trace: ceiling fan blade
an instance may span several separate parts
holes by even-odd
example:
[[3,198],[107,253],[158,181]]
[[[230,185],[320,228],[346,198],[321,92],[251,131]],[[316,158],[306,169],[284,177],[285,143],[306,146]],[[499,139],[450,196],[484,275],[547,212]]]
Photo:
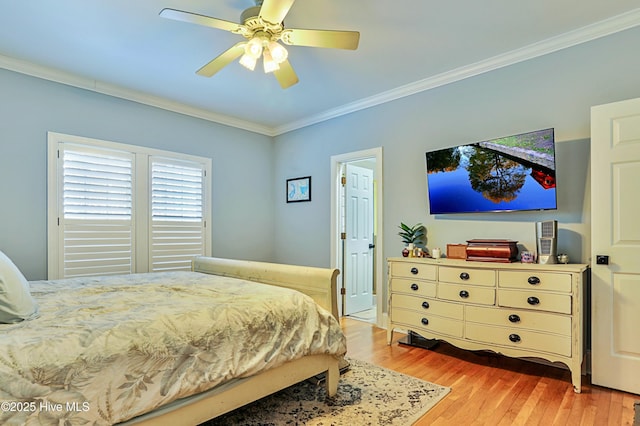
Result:
[[203,15],[167,8],[161,10],[159,16],[166,18],[181,21],[197,24],[233,32],[235,32],[242,26],[240,24],[211,17]]
[[206,77],[211,77],[227,65],[239,57],[244,53],[244,47],[247,42],[239,42],[199,69],[196,73],[199,75]]
[[296,84],[299,80],[296,74],[288,60],[286,60],[279,64],[279,69],[273,72],[280,85],[284,89],[292,86]]
[[346,49],[353,50],[357,49],[359,43],[360,33],[355,31],[314,30],[304,29],[288,29],[283,32],[281,39],[283,42],[289,45],[314,47],[333,48]]
[[295,0],[264,0],[261,7],[259,16],[264,20],[272,24],[281,24],[286,16]]

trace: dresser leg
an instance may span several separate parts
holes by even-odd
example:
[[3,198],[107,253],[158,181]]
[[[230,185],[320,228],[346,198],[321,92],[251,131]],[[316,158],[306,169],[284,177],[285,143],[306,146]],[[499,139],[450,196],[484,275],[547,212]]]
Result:
[[580,367],[576,368],[574,367],[571,371],[572,379],[572,383],[574,388],[574,392],[577,393],[581,393],[581,371]]

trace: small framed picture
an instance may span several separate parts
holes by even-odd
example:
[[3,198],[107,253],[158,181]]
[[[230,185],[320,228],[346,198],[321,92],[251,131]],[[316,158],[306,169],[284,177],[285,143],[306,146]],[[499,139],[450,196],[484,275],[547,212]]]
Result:
[[302,202],[311,201],[311,175],[306,177],[301,177],[297,178],[287,179],[286,184],[286,197],[287,203],[296,202]]

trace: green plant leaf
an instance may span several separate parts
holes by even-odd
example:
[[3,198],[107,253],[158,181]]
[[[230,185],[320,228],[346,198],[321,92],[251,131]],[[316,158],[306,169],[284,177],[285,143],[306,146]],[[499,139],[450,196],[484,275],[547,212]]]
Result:
[[403,242],[407,244],[413,243],[420,242],[425,235],[425,229],[423,225],[419,223],[413,226],[409,226],[401,222],[398,227],[402,230],[397,234],[401,237]]

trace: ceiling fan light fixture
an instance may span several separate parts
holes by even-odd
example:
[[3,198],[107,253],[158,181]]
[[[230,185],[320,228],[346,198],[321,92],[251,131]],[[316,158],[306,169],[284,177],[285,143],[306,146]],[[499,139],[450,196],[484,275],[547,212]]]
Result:
[[257,58],[253,57],[253,56],[246,53],[245,54],[244,53],[238,62],[246,68],[252,71],[254,70],[257,62]]
[[288,52],[285,47],[280,44],[276,41],[270,41],[267,46],[272,58],[275,62],[279,64],[287,60],[288,56]]
[[280,68],[277,62],[273,59],[271,54],[267,48],[263,53],[263,58],[264,72],[267,73],[273,72],[277,70]]
[[250,39],[245,46],[245,54],[250,56],[254,58],[255,60],[259,59],[263,51],[263,41],[260,37],[255,37]]

